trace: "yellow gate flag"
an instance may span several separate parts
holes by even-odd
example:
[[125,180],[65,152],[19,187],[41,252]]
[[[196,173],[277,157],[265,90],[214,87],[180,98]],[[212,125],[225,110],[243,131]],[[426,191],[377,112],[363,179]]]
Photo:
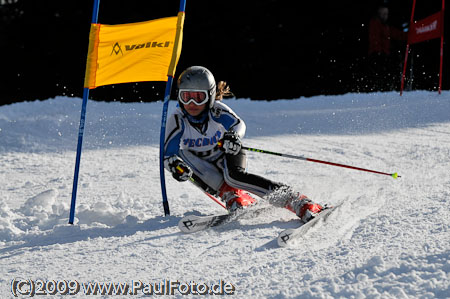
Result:
[[91,24],[87,62],[84,87],[91,89],[104,85],[130,82],[153,81],[166,81],[169,73],[175,73],[174,69],[178,61],[181,50],[182,30],[184,19],[184,13],[180,12],[178,17],[171,17],[136,23],[116,25]]

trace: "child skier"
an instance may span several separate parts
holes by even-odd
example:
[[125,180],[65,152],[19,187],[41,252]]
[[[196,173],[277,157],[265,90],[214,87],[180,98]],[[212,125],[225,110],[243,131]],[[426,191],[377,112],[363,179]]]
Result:
[[232,211],[252,204],[256,202],[246,191],[268,200],[272,205],[286,208],[292,211],[304,222],[308,221],[323,209],[321,205],[314,203],[305,196],[295,191],[289,186],[269,180],[260,176],[246,172],[246,152],[241,149],[242,144],[241,140],[245,134],[246,124],[229,107],[220,101],[225,95],[231,95],[229,88],[224,81],[219,82],[217,88],[215,80],[211,72],[206,68],[199,66],[192,66],[181,73],[177,82],[177,97],[179,106],[168,118],[166,128],[166,135],[164,151],[164,164],[166,169],[170,171],[176,180],[182,182],[190,179],[206,192],[219,197],[225,203],[228,210]]

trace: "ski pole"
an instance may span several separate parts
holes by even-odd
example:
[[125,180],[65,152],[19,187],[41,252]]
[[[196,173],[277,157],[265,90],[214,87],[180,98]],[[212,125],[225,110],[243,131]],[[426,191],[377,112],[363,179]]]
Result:
[[[226,209],[226,206],[219,200],[208,192],[206,191],[209,187],[205,184],[194,174],[193,173],[189,180],[202,190],[207,196],[221,206]],[[183,172],[184,174],[184,170],[182,167],[178,166],[176,168],[178,173],[182,174]]]
[[289,158],[319,163],[335,166],[347,168],[357,170],[369,172],[378,174],[387,175],[393,177],[394,179],[402,177],[395,173],[388,173],[371,170],[352,166],[325,161],[314,159],[309,158],[301,156],[297,156],[288,154],[284,154],[265,150],[253,148],[242,146],[242,149],[255,152],[273,155]]

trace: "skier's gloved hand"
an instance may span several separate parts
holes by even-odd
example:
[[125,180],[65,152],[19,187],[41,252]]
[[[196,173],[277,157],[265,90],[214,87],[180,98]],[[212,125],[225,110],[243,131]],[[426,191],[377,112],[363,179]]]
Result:
[[242,145],[242,143],[237,133],[233,131],[228,131],[224,133],[224,134],[222,147],[223,151],[227,154],[237,155],[241,149]]
[[186,181],[190,179],[193,173],[192,170],[185,162],[175,155],[170,157],[166,160],[167,165],[169,169],[172,173],[172,175],[177,181],[182,182]]

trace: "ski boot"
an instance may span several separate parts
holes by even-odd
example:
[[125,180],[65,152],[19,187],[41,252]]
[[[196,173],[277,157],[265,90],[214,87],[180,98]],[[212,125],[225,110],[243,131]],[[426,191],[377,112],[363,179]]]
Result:
[[221,187],[219,191],[219,196],[226,205],[226,207],[229,212],[233,212],[240,208],[246,207],[256,203],[257,201],[245,191],[232,187],[225,183]]
[[285,207],[296,214],[300,219],[303,223],[306,223],[312,219],[325,208],[323,206],[310,200],[307,196],[303,195],[300,195],[298,199],[293,203]]

